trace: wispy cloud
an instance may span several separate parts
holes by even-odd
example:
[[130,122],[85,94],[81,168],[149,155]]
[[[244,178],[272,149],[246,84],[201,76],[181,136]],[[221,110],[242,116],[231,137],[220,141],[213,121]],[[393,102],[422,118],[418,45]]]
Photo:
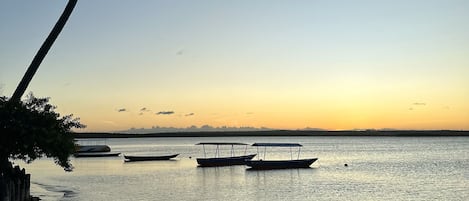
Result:
[[411,106],[407,109],[411,111],[414,110],[419,110],[420,107],[423,107],[427,105],[425,102],[415,102],[411,104]]
[[189,114],[185,114],[185,116],[192,116],[196,114],[194,113],[187,113]]
[[120,112],[123,112],[128,111],[124,108],[121,108],[116,111]]
[[156,115],[169,115],[174,114],[174,111],[159,111],[161,112],[157,112]]
[[149,108],[144,107],[139,110],[142,112],[148,112],[152,110],[147,109]]

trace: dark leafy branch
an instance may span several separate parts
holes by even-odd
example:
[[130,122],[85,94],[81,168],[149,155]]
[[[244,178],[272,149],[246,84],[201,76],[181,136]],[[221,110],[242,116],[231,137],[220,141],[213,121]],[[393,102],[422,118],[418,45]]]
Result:
[[61,117],[60,114],[55,112],[56,107],[48,103],[50,98],[37,98],[31,93],[24,102],[20,102],[14,101],[10,103],[6,97],[0,97],[0,159],[21,159],[28,163],[44,156],[54,158],[55,163],[67,170],[71,170],[72,166],[68,157],[75,152],[73,133],[72,128],[83,128],[86,126],[79,122],[79,118],[73,118],[73,115],[66,115]]

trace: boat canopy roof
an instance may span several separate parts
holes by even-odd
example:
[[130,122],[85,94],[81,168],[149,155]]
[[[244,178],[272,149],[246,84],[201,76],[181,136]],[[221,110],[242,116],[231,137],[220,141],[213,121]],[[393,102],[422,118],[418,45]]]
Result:
[[201,142],[196,144],[197,145],[249,145],[244,143],[228,142]]
[[280,147],[302,147],[302,145],[297,143],[255,143],[251,145],[254,146],[263,146]]

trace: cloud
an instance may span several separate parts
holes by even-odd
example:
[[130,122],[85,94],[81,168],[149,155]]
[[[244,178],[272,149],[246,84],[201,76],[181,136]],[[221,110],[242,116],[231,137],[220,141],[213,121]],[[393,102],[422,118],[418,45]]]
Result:
[[144,107],[139,110],[142,112],[146,112],[151,111],[145,107]]
[[156,115],[169,115],[174,114],[174,111],[159,111],[161,112],[157,112]]
[[192,116],[196,114],[194,113],[187,113],[189,114],[185,114],[185,116]]
[[425,106],[426,104],[427,103],[420,102],[417,102],[413,103],[413,105],[420,106]]
[[121,108],[116,111],[120,112],[125,112],[127,110],[125,108]]

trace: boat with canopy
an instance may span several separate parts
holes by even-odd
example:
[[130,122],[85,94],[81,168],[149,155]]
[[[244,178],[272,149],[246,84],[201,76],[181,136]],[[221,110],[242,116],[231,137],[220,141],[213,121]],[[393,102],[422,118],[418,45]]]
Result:
[[[255,143],[251,145],[257,147],[257,149],[259,160],[248,160],[245,162],[247,166],[251,167],[251,169],[276,169],[297,168],[309,168],[311,164],[315,162],[319,158],[300,159],[300,154],[302,145],[297,143]],[[266,154],[266,147],[285,147],[290,148],[290,156],[291,154],[290,160],[265,160]],[[292,148],[298,148],[298,153],[296,159],[294,159]],[[259,147],[264,147],[263,159],[260,158],[259,151]]]
[[[200,167],[207,167],[222,166],[241,165],[245,165],[245,160],[250,160],[255,157],[256,154],[246,154],[248,144],[243,143],[227,142],[202,142],[195,145],[202,145],[204,153],[204,157],[202,158],[197,158],[196,160]],[[214,157],[207,157],[207,155],[205,147],[207,145],[216,146],[215,151],[215,153]],[[220,151],[220,146],[231,146],[230,152],[230,156],[221,156]],[[235,153],[235,146],[245,146],[244,153],[243,155],[238,155],[238,157]]]

